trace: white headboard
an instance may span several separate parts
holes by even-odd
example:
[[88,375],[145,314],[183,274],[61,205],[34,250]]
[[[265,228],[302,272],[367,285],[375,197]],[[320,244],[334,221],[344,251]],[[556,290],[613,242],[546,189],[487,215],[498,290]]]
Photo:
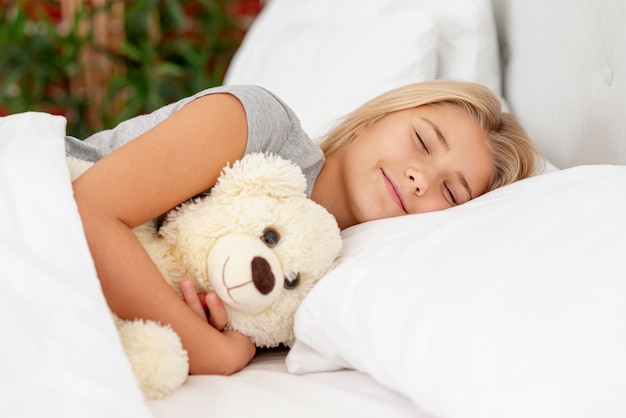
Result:
[[544,151],[548,159],[561,169],[575,165],[603,163],[626,164],[626,0],[493,0],[501,48],[504,93],[513,113],[517,115]]

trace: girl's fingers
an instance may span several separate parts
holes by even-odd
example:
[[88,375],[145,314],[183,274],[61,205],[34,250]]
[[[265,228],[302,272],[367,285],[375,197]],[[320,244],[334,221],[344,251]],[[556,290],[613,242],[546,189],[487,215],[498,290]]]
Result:
[[228,315],[219,297],[213,292],[206,294],[198,294],[195,287],[191,281],[186,280],[181,282],[179,286],[184,300],[189,307],[201,318],[208,321],[210,325],[222,332],[228,325]]
[[227,327],[228,323],[228,315],[221,301],[218,296],[213,292],[209,292],[205,297],[207,308],[209,312],[209,323],[215,328],[220,331],[223,331]]
[[191,309],[202,319],[207,320],[205,309],[199,296],[196,291],[195,287],[191,281],[184,280],[179,285],[179,286],[184,300]]

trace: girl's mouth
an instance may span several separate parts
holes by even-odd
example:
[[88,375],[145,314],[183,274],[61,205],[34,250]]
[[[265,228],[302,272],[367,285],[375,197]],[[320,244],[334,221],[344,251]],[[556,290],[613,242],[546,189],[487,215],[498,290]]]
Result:
[[404,203],[403,199],[396,186],[393,182],[387,175],[384,170],[381,170],[386,188],[390,196],[395,203],[406,213],[408,213]]

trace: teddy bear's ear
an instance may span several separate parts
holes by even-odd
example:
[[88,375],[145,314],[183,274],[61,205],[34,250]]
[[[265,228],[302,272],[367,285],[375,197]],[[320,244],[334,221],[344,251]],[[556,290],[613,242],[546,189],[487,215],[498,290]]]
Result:
[[258,195],[268,195],[275,197],[305,196],[306,184],[306,179],[300,168],[293,163],[274,154],[253,153],[245,155],[242,159],[237,161],[231,166],[225,168],[211,192],[212,196],[225,195],[235,196],[244,193],[249,196]]

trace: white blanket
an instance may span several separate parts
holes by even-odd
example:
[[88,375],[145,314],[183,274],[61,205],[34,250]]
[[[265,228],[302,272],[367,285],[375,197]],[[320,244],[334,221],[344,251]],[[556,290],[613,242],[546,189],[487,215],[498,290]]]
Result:
[[0,310],[0,394],[0,417],[125,417],[140,418],[150,416],[123,352],[110,314],[100,289],[73,196],[64,151],[65,118],[41,113],[26,113],[0,118]]

